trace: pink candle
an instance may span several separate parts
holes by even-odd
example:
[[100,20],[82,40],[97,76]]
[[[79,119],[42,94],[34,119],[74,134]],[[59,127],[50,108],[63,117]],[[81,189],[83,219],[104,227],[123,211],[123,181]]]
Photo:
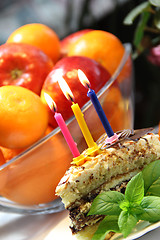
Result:
[[73,139],[68,129],[62,116],[60,113],[55,112],[54,116],[56,121],[60,128],[67,143],[74,157],[78,157],[80,154],[76,144]]
[[45,99],[47,103],[52,111],[53,113],[54,111],[54,117],[57,123],[60,128],[65,139],[72,153],[75,158],[79,156],[80,156],[79,149],[78,151],[77,145],[74,141],[69,131],[61,114],[59,113],[57,113],[56,109],[56,105],[52,98],[46,93],[44,93]]

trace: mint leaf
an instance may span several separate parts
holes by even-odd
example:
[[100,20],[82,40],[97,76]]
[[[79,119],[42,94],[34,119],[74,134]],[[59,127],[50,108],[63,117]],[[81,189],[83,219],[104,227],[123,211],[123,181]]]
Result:
[[151,163],[143,169],[142,173],[143,175],[144,182],[145,196],[151,186],[160,176],[160,160],[156,160],[158,161],[155,161]]
[[142,3],[136,7],[131,11],[129,13],[125,18],[123,22],[123,23],[127,25],[131,25],[136,17],[142,13],[149,5],[149,3],[147,2],[143,2],[145,3]]
[[97,230],[92,238],[92,240],[103,240],[105,238],[106,234],[110,232],[111,231],[116,232],[120,232],[118,225],[118,216],[106,216],[101,222]]
[[137,222],[137,218],[132,214],[126,211],[122,211],[120,214],[120,215],[118,219],[118,225],[122,234],[123,234],[124,238],[128,236],[131,232],[132,230],[135,226]]
[[139,204],[135,203],[131,203],[130,209],[129,212],[134,215],[138,215],[143,213],[145,211],[143,209]]
[[108,191],[103,193],[102,193],[97,196],[94,200],[92,204],[91,208],[88,214],[89,215],[97,215],[95,214],[102,215],[120,215],[118,214],[122,211],[121,210],[119,206],[119,203],[124,200],[124,195],[122,193],[114,191]]
[[127,211],[130,213],[135,214],[133,215],[137,214],[141,214],[143,211],[142,207],[138,204],[136,203],[130,202],[126,200],[123,201],[119,204],[121,205],[119,205],[122,210]]
[[158,196],[160,197],[160,177],[154,182],[153,183],[150,187],[147,192],[147,195]]
[[139,203],[141,202],[144,196],[144,181],[142,176],[142,172],[141,172],[136,175],[128,182],[125,193],[125,199],[126,199],[130,202]]
[[125,199],[124,201],[120,202],[120,204],[119,205],[122,210],[127,211],[128,211],[128,210],[130,207],[130,202],[129,201]]
[[148,196],[144,197],[141,203],[142,204],[140,204],[144,211],[143,213],[138,216],[140,218],[138,219],[145,220],[151,222],[155,222],[160,220],[160,197],[152,196]]

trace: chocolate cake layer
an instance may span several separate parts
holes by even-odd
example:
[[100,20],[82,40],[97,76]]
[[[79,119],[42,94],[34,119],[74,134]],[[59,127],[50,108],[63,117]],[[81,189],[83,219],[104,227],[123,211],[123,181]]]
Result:
[[[103,219],[105,217],[101,215],[102,216],[93,215],[87,216],[88,212],[93,201],[96,196],[100,193],[102,188],[101,187],[95,190],[94,190],[86,196],[81,199],[80,201],[80,205],[76,207],[72,207],[71,205],[68,209],[69,211],[69,216],[71,220],[72,224],[73,225],[69,227],[71,228],[73,234],[76,233],[86,227],[93,224],[93,222],[95,223]],[[110,188],[109,191],[116,191],[120,192],[124,194],[127,184],[129,180],[127,180],[117,185],[113,188]]]

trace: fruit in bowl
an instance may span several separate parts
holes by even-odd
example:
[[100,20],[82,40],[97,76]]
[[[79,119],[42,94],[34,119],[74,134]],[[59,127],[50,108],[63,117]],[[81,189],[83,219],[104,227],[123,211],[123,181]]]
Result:
[[[127,98],[127,108],[126,105],[126,99],[123,98],[120,86],[115,77],[111,80],[109,71],[94,59],[89,58],[89,56],[68,56],[58,61],[47,76],[41,91],[41,98],[44,102],[44,92],[49,94],[57,104],[57,111],[60,111],[67,122],[69,130],[75,141],[80,152],[86,147],[85,142],[75,118],[70,118],[73,114],[70,108],[71,105],[62,92],[57,81],[57,76],[65,79],[74,95],[75,99],[83,109],[84,116],[95,142],[104,131],[92,105],[88,101],[87,90],[80,82],[77,76],[77,69],[81,69],[86,75],[91,83],[91,87],[95,90],[104,109],[112,123],[113,130],[118,130],[131,125],[129,119],[130,117],[128,113],[130,108],[129,101],[131,100]],[[44,203],[46,204],[56,198],[55,191],[56,186],[68,167],[69,167],[73,157],[63,136],[60,130],[57,126],[56,122],[53,122],[54,119],[53,114],[49,109],[47,104],[45,103],[45,109],[48,109],[51,127],[48,125],[45,133],[41,135],[39,140],[30,145],[23,148],[23,145],[19,148],[18,144],[14,149],[13,155],[11,153],[6,147],[1,148],[3,153],[7,155],[14,156],[12,160],[7,162],[7,165],[2,165],[0,172],[0,179],[5,179],[3,186],[0,192],[2,196],[20,204],[31,205]],[[70,47],[77,42],[80,38],[94,31],[90,31],[79,36],[75,43],[70,43]],[[110,82],[109,89],[105,84],[109,81]],[[39,120],[34,118],[38,126]],[[119,71],[119,64],[115,70]],[[6,45],[12,44],[7,41]],[[110,99],[114,100],[112,105]],[[120,122],[118,118],[124,119]],[[34,129],[30,135],[32,135],[35,131]],[[130,81],[126,82],[129,86]],[[100,51],[103,51],[102,47]],[[108,62],[110,61],[108,57]]]
[[2,151],[0,148],[0,165],[3,165],[5,163],[5,159]]
[[43,83],[48,74],[51,70],[53,66],[53,64],[51,60],[47,55],[37,48],[33,46],[27,44],[21,43],[7,43],[0,46],[0,59],[1,57],[0,66],[0,86],[9,85],[18,85],[29,89],[37,94],[40,94]]
[[121,60],[124,54],[124,47],[119,39],[114,35],[108,32],[100,30],[94,30],[84,34],[84,35],[79,38],[71,45],[69,49],[68,56],[85,56],[95,60],[98,62],[107,69],[111,75],[114,73],[120,63]]
[[75,40],[77,40],[86,33],[92,31],[92,29],[85,29],[78,31],[71,34],[67,36],[60,41],[60,46],[61,58],[66,57],[68,54],[70,46],[73,46],[71,45],[77,41]]
[[[110,75],[106,69],[94,60],[87,57],[77,56],[73,56],[71,57],[67,57],[63,58],[59,61],[57,63],[47,77],[43,85],[41,93],[42,102],[46,103],[45,99],[44,94],[45,93],[49,94],[55,102],[57,106],[58,112],[60,112],[65,120],[69,119],[73,114],[71,107],[71,102],[68,101],[64,95],[58,83],[61,78],[64,78],[70,88],[72,92],[76,102],[77,102],[81,108],[89,99],[87,96],[87,90],[81,83],[78,77],[77,70],[80,69],[85,73],[89,80],[93,89],[97,92],[99,91],[110,78]],[[49,121],[51,125],[55,128],[57,125],[55,120],[53,114],[48,107],[49,115]]]
[[43,137],[47,127],[48,123],[48,114],[46,109],[39,96],[31,91],[25,88],[18,86],[2,86],[0,89],[0,117],[2,120],[0,123],[0,145],[7,148],[25,148],[29,146],[34,143],[42,137]]
[[37,23],[30,23],[32,24],[28,24],[24,25],[12,32],[7,41],[7,43],[26,43],[36,47],[43,51],[49,58],[51,58],[54,63],[56,63],[60,57],[60,41],[58,36],[54,30],[43,24]]

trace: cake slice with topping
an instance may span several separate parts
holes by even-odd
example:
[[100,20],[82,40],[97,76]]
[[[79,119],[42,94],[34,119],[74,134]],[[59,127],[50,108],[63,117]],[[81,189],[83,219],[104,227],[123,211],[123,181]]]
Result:
[[86,157],[82,162],[75,159],[70,167],[61,180],[56,190],[57,195],[61,197],[66,209],[68,209],[71,222],[70,226],[72,233],[76,235],[77,239],[87,240],[91,239],[99,224],[104,217],[103,215],[87,215],[96,196],[105,191],[117,191],[124,193],[128,181],[151,162],[160,159],[160,146],[159,135],[150,133],[152,129],[144,129],[140,130],[126,130],[118,132],[119,140],[111,145],[106,144],[106,135],[102,136],[97,143],[99,148],[88,156],[88,150],[86,150],[81,154]]

